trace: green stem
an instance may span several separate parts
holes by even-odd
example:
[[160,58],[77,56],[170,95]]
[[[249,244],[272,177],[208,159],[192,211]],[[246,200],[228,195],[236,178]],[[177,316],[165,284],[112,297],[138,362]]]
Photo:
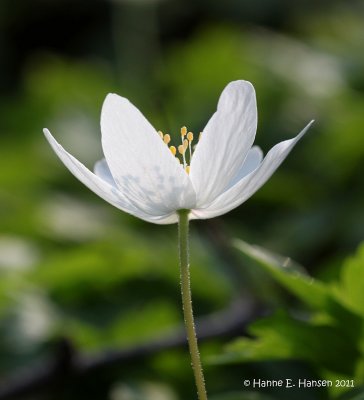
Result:
[[190,284],[189,259],[189,222],[188,218],[189,210],[179,210],[179,253],[181,282],[181,289],[183,308],[184,317],[187,336],[191,358],[191,362],[194,374],[199,400],[207,400],[207,395],[205,387],[204,377],[198,347],[193,314],[191,293]]

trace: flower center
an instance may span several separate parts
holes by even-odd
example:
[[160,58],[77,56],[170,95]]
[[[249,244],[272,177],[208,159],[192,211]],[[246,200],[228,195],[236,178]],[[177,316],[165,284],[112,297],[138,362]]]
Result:
[[[159,135],[165,144],[167,145],[171,152],[173,154],[183,167],[188,175],[190,171],[190,165],[193,152],[192,143],[194,139],[194,134],[190,131],[187,130],[186,126],[183,126],[180,131],[181,140],[181,144],[177,147],[168,144],[171,142],[171,138],[169,134],[165,134],[161,131],[157,131]],[[201,136],[201,132],[199,138],[199,140]]]

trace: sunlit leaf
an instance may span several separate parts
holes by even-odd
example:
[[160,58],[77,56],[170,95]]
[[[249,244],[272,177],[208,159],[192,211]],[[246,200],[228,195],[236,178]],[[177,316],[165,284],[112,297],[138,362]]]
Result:
[[348,307],[357,313],[364,317],[364,242],[359,248],[355,255],[347,259],[342,268],[341,279],[337,286],[336,291],[337,297]]
[[329,299],[329,291],[325,284],[316,280],[305,273],[304,269],[289,258],[280,256],[272,253],[258,246],[253,246],[239,239],[234,240],[234,246],[243,253],[257,262],[281,284],[308,305],[315,308],[321,308],[326,307]]

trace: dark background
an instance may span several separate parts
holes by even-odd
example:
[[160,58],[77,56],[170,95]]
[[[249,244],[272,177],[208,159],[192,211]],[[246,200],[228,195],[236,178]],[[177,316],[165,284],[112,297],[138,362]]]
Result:
[[[181,325],[176,244],[176,226],[153,226],[122,213],[103,202],[70,175],[43,139],[42,127],[48,127],[65,148],[91,168],[100,155],[99,118],[102,102],[108,92],[114,92],[130,99],[158,129],[177,135],[182,125],[198,133],[214,112],[219,94],[227,83],[238,78],[251,81],[256,88],[259,118],[257,141],[265,153],[277,142],[295,136],[312,118],[317,121],[267,184],[244,205],[217,220],[192,222],[192,276],[196,315],[201,316],[230,308],[229,303],[238,301],[231,327],[224,313],[221,322],[228,336],[246,334],[246,323],[278,308],[287,309],[297,304],[263,272],[235,252],[230,243],[236,237],[295,259],[323,282],[334,285],[339,278],[343,260],[354,253],[363,238],[364,98],[364,7],[362,1],[318,1],[250,0],[207,1],[147,0],[81,1],[41,0],[31,1],[0,1],[0,372],[5,389],[18,390],[29,381],[33,392],[25,388],[20,398],[139,400],[143,399],[168,400],[194,398],[194,387],[185,348],[161,352],[153,345],[153,357],[144,349],[107,366],[108,359],[89,373],[86,366],[108,350],[130,349],[158,338],[166,348],[165,336]],[[318,372],[299,360],[277,363],[268,360],[220,366],[208,361],[212,355],[220,354],[229,337],[206,341],[202,349],[210,393],[216,396],[230,390],[241,395],[244,376],[285,376],[285,370],[300,376]],[[328,398],[328,392],[308,395],[300,391],[297,398]],[[291,393],[272,392],[273,398],[291,398]],[[37,389],[34,381],[43,373],[47,376]],[[210,324],[205,332],[214,334]],[[220,397],[235,400],[243,397]]]

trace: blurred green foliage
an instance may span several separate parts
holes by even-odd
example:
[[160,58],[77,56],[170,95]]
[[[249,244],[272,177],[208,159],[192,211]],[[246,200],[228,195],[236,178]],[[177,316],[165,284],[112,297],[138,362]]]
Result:
[[[304,304],[306,308],[299,308],[280,310],[273,315],[258,321],[251,325],[250,332],[255,339],[238,339],[228,346],[225,354],[216,358],[220,363],[243,362],[265,360],[277,360],[281,359],[296,360],[305,360],[312,366],[320,379],[328,379],[334,383],[330,391],[334,395],[343,391],[348,391],[350,387],[355,387],[353,394],[357,394],[358,387],[364,386],[363,353],[363,328],[364,324],[362,307],[362,303],[358,297],[358,287],[362,288],[364,284],[363,264],[364,244],[360,246],[356,255],[348,259],[342,267],[340,279],[331,283],[326,283],[318,281],[304,273],[302,269],[295,268],[289,259],[278,257],[256,246],[251,246],[241,241],[236,241],[235,246],[246,255],[254,260],[260,265],[276,280],[288,290]],[[345,388],[335,385],[336,380],[352,380],[354,382]],[[359,296],[363,296],[362,289]],[[281,379],[288,378],[282,375]]]
[[[276,142],[292,137],[312,118],[317,122],[269,182],[247,203],[222,218],[227,234],[293,258],[308,266],[309,276],[297,265],[281,268],[281,259],[269,256],[263,263],[265,273],[245,259],[241,261],[242,283],[229,276],[227,266],[198,226],[208,226],[208,221],[192,222],[192,284],[196,315],[204,315],[224,308],[248,286],[250,295],[275,313],[257,320],[249,329],[254,338],[237,339],[224,354],[222,339],[202,345],[204,363],[214,355],[237,363],[206,365],[207,385],[215,400],[272,399],[292,399],[292,391],[243,391],[244,377],[353,378],[358,386],[363,384],[363,309],[364,265],[363,246],[356,250],[363,238],[364,98],[363,12],[361,2],[264,2],[260,5],[250,2],[194,2],[122,2],[109,3],[109,16],[102,31],[84,23],[81,36],[74,26],[56,38],[47,32],[27,32],[35,27],[61,24],[45,1],[37,3],[40,11],[29,13],[25,4],[18,8],[5,1],[0,4],[2,87],[7,88],[0,95],[0,371],[5,383],[9,375],[42,362],[53,354],[60,337],[69,338],[78,351],[92,354],[112,348],[123,348],[156,339],[181,324],[175,226],[151,226],[114,209],[89,192],[65,170],[46,143],[40,130],[47,125],[66,149],[91,168],[102,155],[99,137],[99,114],[105,94],[114,91],[132,100],[157,128],[176,136],[183,124],[198,133],[214,111],[220,91],[232,79],[252,80],[257,92],[259,119],[257,142],[265,152]],[[75,382],[58,395],[61,399],[164,400],[195,398],[187,352],[174,349],[142,361],[98,374],[91,380]],[[95,1],[88,7],[82,2],[55,2],[58,15],[77,15],[80,9],[96,22]],[[294,391],[296,399],[360,398],[356,392],[343,394],[338,391]],[[11,40],[4,33],[13,26],[26,42]],[[249,246],[244,249],[255,259],[268,254],[265,249],[256,254]],[[271,277],[291,292],[292,298],[273,283]],[[30,37],[42,44],[35,47]],[[18,52],[28,50],[20,60]]]

